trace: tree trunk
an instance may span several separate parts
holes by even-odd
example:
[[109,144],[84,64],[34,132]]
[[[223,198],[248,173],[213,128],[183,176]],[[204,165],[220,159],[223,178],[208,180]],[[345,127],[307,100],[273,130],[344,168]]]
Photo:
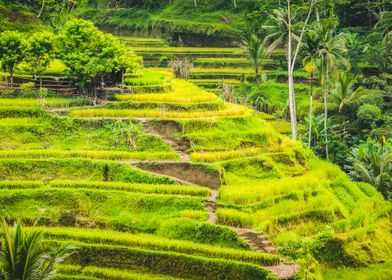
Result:
[[13,89],[13,70],[11,70],[10,73],[10,81],[11,89]]
[[237,8],[237,4],[236,0],[233,0],[234,8],[236,9]]
[[259,84],[259,67],[257,66],[256,65],[255,70],[256,83]]
[[312,133],[312,112],[313,94],[313,74],[312,72],[310,79],[310,97],[309,114],[309,134],[308,145],[309,149],[311,147]]
[[194,7],[198,8],[197,7],[197,0],[194,0]]
[[292,67],[292,42],[291,23],[291,19],[290,0],[288,2],[288,52],[287,56],[288,60],[288,75],[289,97],[289,102],[290,118],[292,134],[292,139],[295,141],[297,138],[297,124],[295,108],[295,102],[294,83]]
[[327,96],[328,94],[328,81],[329,77],[328,62],[325,60],[328,59],[324,57],[324,64],[325,62],[324,68],[325,66],[324,72],[325,70],[324,77],[324,125],[325,145],[325,150],[326,158],[328,161],[329,157],[328,136],[327,128],[328,128],[327,122],[328,116]]
[[39,18],[41,15],[43,11],[45,4],[45,0],[42,0],[42,3],[41,8],[37,17]]
[[42,75],[40,71],[39,75],[40,83],[40,91],[42,88],[43,83],[42,80]]

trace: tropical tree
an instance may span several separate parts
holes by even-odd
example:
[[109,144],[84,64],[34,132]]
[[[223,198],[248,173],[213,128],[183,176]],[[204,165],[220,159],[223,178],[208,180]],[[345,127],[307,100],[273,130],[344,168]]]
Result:
[[391,199],[392,197],[392,143],[386,141],[385,136],[381,136],[381,144],[374,141],[369,141],[359,145],[352,150],[349,157],[350,164],[348,167],[350,176],[356,180],[366,182],[372,185],[384,195],[384,197]]
[[[14,70],[23,59],[24,57],[24,50],[25,44],[22,35],[17,31],[5,31],[0,34],[0,57],[1,65],[3,70],[9,73],[10,79],[11,89],[13,86],[13,78]],[[7,81],[8,83],[8,78]]]
[[333,229],[328,228],[313,237],[300,238],[289,240],[280,250],[282,254],[289,257],[293,260],[300,264],[302,268],[301,274],[301,278],[306,280],[313,279],[319,279],[313,275],[314,271],[314,267],[319,265],[317,260],[315,256],[319,253],[319,251],[326,247],[329,241],[332,240],[334,233]]
[[259,83],[259,71],[261,67],[264,48],[263,42],[257,34],[253,33],[249,34],[247,34],[243,36],[242,40],[242,46],[246,51],[248,58],[251,62],[254,68],[255,72],[255,74],[256,82]]
[[56,266],[62,262],[74,252],[75,247],[71,245],[64,245],[56,246],[50,245],[44,242],[43,234],[37,231],[29,233],[24,232],[19,222],[15,223],[13,227],[9,228],[4,220],[3,223],[1,237],[2,243],[0,249],[0,280],[44,280],[53,279],[56,274]]
[[34,74],[38,75],[40,82],[40,89],[42,89],[42,74],[47,68],[53,56],[54,44],[54,39],[53,41],[54,36],[52,33],[43,31],[45,32],[39,32],[32,35],[27,41],[25,52],[25,56],[27,61],[32,69]]
[[103,87],[103,77],[107,74],[112,74],[121,70],[124,74],[124,69],[132,64],[128,59],[132,59],[132,55],[127,58],[127,52],[123,46],[111,35],[106,35],[95,27],[92,22],[76,19],[68,22],[59,38],[60,46],[60,55],[62,60],[68,69],[68,74],[78,88],[83,93],[94,96],[94,101],[97,98],[96,85],[100,82]]
[[309,32],[305,34],[303,47],[302,48],[302,53],[304,57],[303,61],[304,69],[309,74],[310,78],[309,105],[308,130],[308,147],[310,147],[312,140],[312,126],[313,120],[312,122],[313,112],[313,93],[314,75],[317,69],[318,60],[317,55],[318,47],[317,49],[318,44],[318,40],[317,36],[313,33]]
[[317,55],[320,60],[320,78],[323,89],[324,117],[325,149],[325,154],[327,159],[329,159],[327,122],[328,116],[328,93],[329,89],[328,85],[331,71],[336,68],[338,60],[348,68],[349,65],[342,55],[343,53],[347,52],[346,43],[346,33],[340,33],[335,36],[336,25],[329,23],[316,22],[313,29],[310,32],[314,33],[314,36],[318,37]]
[[270,53],[277,47],[283,44],[285,45],[287,54],[288,70],[289,105],[292,136],[293,140],[296,140],[298,132],[295,95],[294,86],[294,74],[295,66],[299,51],[302,44],[302,41],[307,29],[306,28],[310,19],[316,0],[311,0],[308,5],[308,9],[304,21],[300,22],[301,28],[297,29],[295,24],[296,15],[292,11],[291,0],[287,0],[287,8],[282,10],[282,8],[274,10],[270,18],[273,25],[265,26],[263,27],[271,32],[269,35],[265,37],[265,41],[270,43],[268,49],[268,53]]
[[354,89],[355,84],[357,83],[357,79],[353,76],[344,72],[338,72],[335,79],[334,89],[332,90],[332,94],[331,96],[333,101],[337,104],[341,120],[341,123],[344,129],[344,117],[346,108],[352,105],[357,104],[366,96],[366,91],[364,91],[362,87],[358,87]]

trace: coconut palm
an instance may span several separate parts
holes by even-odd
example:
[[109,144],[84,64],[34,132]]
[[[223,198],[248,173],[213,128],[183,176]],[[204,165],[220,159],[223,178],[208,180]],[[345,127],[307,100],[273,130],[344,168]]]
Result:
[[56,265],[64,261],[67,257],[71,255],[75,248],[71,245],[62,245],[58,247],[52,246],[44,243],[42,233],[37,231],[29,233],[23,231],[20,223],[15,223],[13,227],[9,228],[4,220],[3,222],[1,237],[2,241],[2,245],[0,249],[0,280],[44,280],[53,279],[56,274]]
[[289,107],[290,111],[290,116],[292,135],[293,140],[296,140],[298,132],[295,95],[294,86],[294,79],[293,75],[298,54],[302,44],[302,40],[306,32],[306,28],[313,10],[316,0],[311,0],[309,3],[309,7],[306,18],[306,19],[298,25],[302,26],[296,35],[297,31],[294,24],[296,16],[292,11],[291,6],[291,1],[287,0],[287,9],[278,9],[274,10],[270,18],[271,18],[272,25],[266,26],[263,27],[271,32],[269,35],[265,37],[265,41],[269,43],[268,53],[271,53],[274,49],[280,45],[284,45],[286,49],[288,68]]
[[318,59],[317,55],[318,49],[318,37],[313,33],[310,32],[305,34],[302,50],[304,57],[303,61],[304,69],[309,74],[310,78],[309,106],[308,133],[308,147],[312,146],[311,145],[312,139],[312,126],[313,120],[312,122],[313,104],[313,93],[314,75],[317,69]]
[[329,159],[328,142],[328,132],[327,128],[328,110],[328,95],[329,87],[328,87],[330,72],[336,68],[338,60],[348,68],[350,67],[347,61],[342,55],[343,53],[347,52],[346,43],[346,33],[340,33],[335,36],[336,25],[331,24],[327,23],[317,22],[314,27],[310,32],[314,34],[317,38],[318,43],[317,46],[317,56],[320,60],[320,72],[321,84],[323,87],[324,115],[325,150],[326,158]]
[[347,74],[344,72],[339,72],[336,76],[335,86],[332,92],[332,99],[338,106],[339,112],[341,119],[342,124],[344,127],[344,115],[346,108],[352,105],[360,102],[360,100],[367,96],[366,91],[361,87],[354,88],[355,84],[357,80],[354,76]]
[[246,51],[247,55],[253,66],[255,71],[255,74],[256,82],[259,83],[259,71],[261,67],[262,63],[262,59],[264,51],[264,47],[263,42],[257,34],[253,33],[249,34],[247,34],[243,36],[242,40],[242,46]]

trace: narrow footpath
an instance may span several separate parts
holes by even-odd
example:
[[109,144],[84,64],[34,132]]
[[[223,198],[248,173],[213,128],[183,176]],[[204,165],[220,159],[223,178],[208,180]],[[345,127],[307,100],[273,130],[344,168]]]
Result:
[[[251,250],[262,252],[264,253],[277,254],[277,250],[269,239],[264,235],[254,230],[245,228],[235,227],[231,227],[232,230],[236,231],[243,240],[250,245]],[[173,139],[163,135],[152,127],[148,125],[148,119],[139,118],[138,121],[141,121],[146,132],[152,134],[161,138],[177,152],[181,156],[181,160],[185,162],[190,162],[190,155],[186,152],[182,146]],[[267,266],[263,265],[263,267],[281,279],[291,279],[296,273],[300,271],[300,266],[297,264],[285,264],[282,259],[280,264],[272,266]],[[211,195],[205,203],[205,206],[209,216],[208,223],[215,224],[217,223],[216,209],[217,207],[216,202],[219,194],[219,190],[211,189]]]

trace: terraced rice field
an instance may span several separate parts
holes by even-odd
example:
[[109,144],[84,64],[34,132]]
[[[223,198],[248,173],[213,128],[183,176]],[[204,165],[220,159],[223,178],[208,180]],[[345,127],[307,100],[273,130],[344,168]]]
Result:
[[[161,69],[155,78],[164,73],[164,81],[170,84],[170,90],[154,93],[117,94],[114,100],[93,107],[87,100],[46,98],[42,100],[27,98],[0,98],[0,216],[10,220],[21,219],[27,225],[26,230],[42,230],[48,242],[76,244],[77,253],[59,268],[60,279],[287,279],[301,269],[297,264],[290,263],[280,250],[288,241],[314,236],[327,229],[333,229],[335,233],[330,247],[333,253],[340,253],[342,264],[361,265],[372,262],[381,262],[389,258],[392,241],[390,234],[391,222],[387,217],[391,207],[370,185],[352,182],[338,167],[318,159],[308,150],[278,132],[265,119],[271,120],[270,116],[256,113],[244,106],[224,102],[213,93],[199,88],[190,82],[176,79]],[[193,55],[205,63],[207,57],[226,57],[243,64],[241,49],[170,48],[163,41],[121,38],[147,58],[156,55]],[[205,67],[201,69],[194,69],[193,73],[239,73],[231,69]],[[327,261],[331,250],[318,256]],[[251,75],[251,70],[245,69],[242,74]],[[205,84],[215,80],[206,76]],[[196,82],[203,83],[200,75]],[[62,109],[60,116],[55,113]]]

